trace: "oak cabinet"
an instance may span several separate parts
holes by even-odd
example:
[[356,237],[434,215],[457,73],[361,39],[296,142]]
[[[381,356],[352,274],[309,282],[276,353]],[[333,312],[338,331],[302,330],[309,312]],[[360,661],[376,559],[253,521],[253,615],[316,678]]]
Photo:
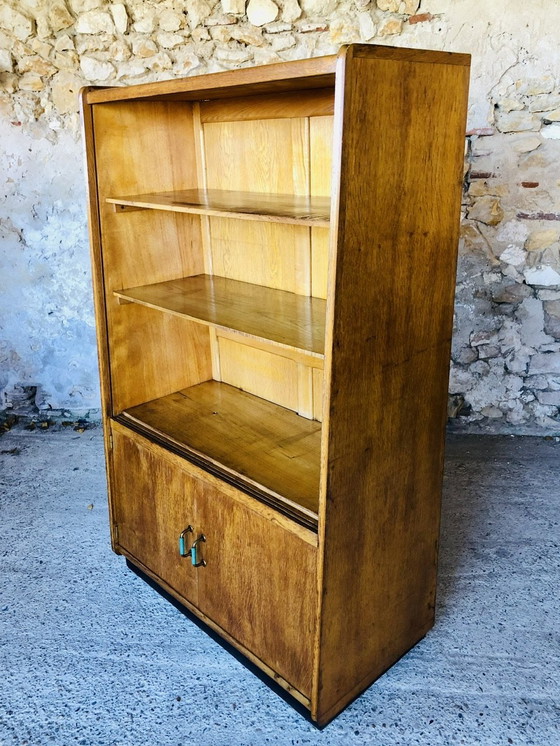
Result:
[[352,44],[335,56],[121,88],[84,89],[82,99],[88,170],[90,221],[113,546],[302,702],[317,722],[326,723],[427,632],[433,623],[444,432],[468,81],[469,56]]

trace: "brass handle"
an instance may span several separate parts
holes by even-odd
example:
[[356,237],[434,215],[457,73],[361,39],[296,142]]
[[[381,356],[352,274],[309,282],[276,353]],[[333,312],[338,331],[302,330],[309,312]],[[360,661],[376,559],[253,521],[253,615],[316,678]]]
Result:
[[190,548],[187,552],[186,546],[186,542],[185,535],[189,533],[194,533],[194,528],[190,525],[188,525],[187,528],[182,531],[179,537],[179,552],[180,556],[185,557],[190,556]]
[[193,543],[190,551],[191,561],[194,567],[206,566],[206,562],[204,559],[198,560],[198,544],[201,542],[206,542],[206,538],[204,534],[201,534]]
[[196,567],[206,566],[206,562],[203,558],[199,560],[198,544],[202,542],[206,542],[206,538],[204,534],[202,534],[192,543],[191,547],[187,550],[187,542],[186,538],[188,533],[194,533],[194,528],[189,524],[181,533],[179,536],[179,553],[181,557],[190,557],[192,565]]

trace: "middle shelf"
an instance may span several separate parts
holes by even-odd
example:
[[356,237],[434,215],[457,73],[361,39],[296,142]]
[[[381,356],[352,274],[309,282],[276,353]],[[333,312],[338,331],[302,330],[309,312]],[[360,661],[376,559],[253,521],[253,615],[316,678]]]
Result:
[[270,342],[279,347],[304,353],[316,362],[315,367],[320,367],[324,356],[325,322],[326,300],[304,296],[289,292],[216,276],[203,274],[154,284],[114,291],[114,295],[122,301],[136,303],[186,318],[219,329],[236,332],[243,336],[266,342]]
[[150,209],[234,218],[245,220],[275,222],[316,227],[328,227],[330,216],[330,197],[305,196],[211,189],[192,189],[179,191],[143,194],[128,196],[109,197],[105,200],[114,206],[117,212],[140,209]]

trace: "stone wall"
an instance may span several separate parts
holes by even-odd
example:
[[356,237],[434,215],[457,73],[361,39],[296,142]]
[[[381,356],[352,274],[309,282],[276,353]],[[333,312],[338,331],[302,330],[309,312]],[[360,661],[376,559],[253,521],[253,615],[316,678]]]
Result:
[[121,85],[334,53],[340,44],[357,41],[468,52],[473,55],[471,98],[465,153],[465,189],[450,393],[450,415],[468,429],[481,425],[499,431],[560,432],[560,124],[559,49],[560,5],[541,0],[371,0],[141,0],[111,3],[100,0],[0,0],[0,140],[2,201],[0,211],[0,409],[38,416],[94,416],[99,406],[85,215],[85,199],[77,95],[83,84]]

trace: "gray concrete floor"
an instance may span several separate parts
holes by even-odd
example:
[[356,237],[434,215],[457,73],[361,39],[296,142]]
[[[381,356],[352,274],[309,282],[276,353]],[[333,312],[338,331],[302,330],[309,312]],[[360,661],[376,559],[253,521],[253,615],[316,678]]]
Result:
[[558,612],[560,577],[560,443],[553,439],[453,435],[449,440],[446,465],[437,624],[428,636],[321,732],[317,730],[240,663],[127,568],[124,560],[110,552],[100,430],[35,433],[14,430],[0,438],[0,733],[1,746],[27,745],[184,746],[248,746],[302,744],[388,745],[517,744],[560,745],[560,622]]

